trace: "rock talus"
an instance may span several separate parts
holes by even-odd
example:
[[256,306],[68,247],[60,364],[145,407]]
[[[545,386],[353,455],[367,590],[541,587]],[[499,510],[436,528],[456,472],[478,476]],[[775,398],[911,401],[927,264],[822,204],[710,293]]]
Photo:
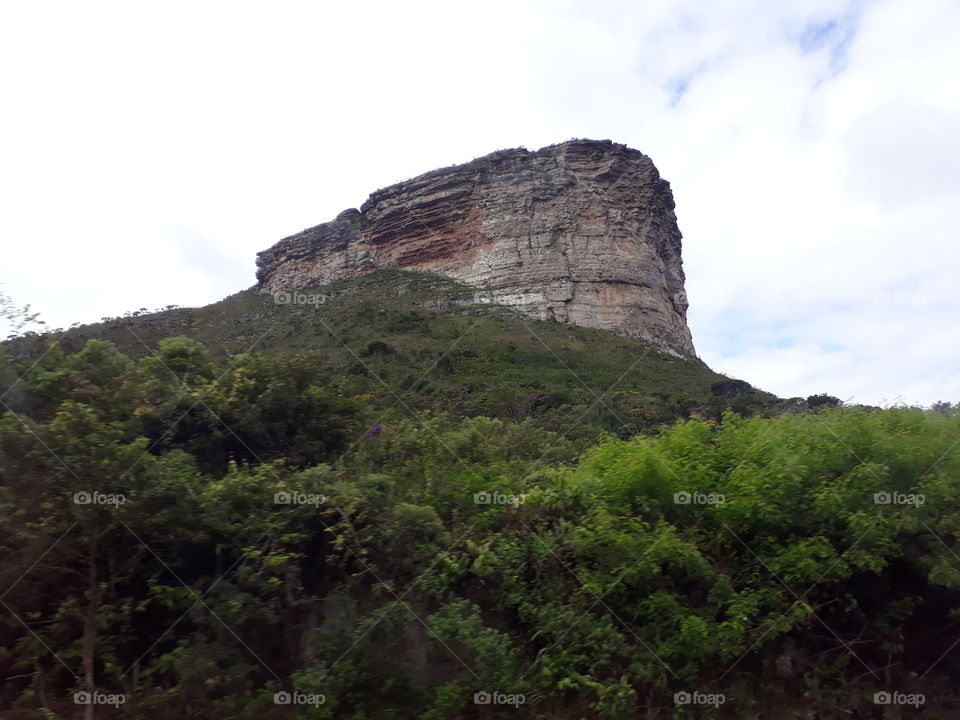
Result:
[[672,192],[650,159],[639,151],[609,141],[573,140],[533,151],[514,149],[496,152],[462,165],[437,170],[374,192],[360,208],[343,211],[336,219],[284,239],[257,256],[258,280],[264,293],[318,286],[385,268],[435,272],[464,282],[481,290],[480,299],[509,306],[533,318],[571,323],[644,339],[677,356],[696,357],[686,319],[687,302],[681,256],[681,239]]

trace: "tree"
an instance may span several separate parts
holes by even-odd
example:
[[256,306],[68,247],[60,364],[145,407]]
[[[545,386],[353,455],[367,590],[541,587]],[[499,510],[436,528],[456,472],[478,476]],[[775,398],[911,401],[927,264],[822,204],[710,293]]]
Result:
[[39,327],[45,327],[46,323],[39,319],[39,313],[31,313],[29,304],[22,307],[17,307],[11,297],[0,290],[0,321],[8,325],[12,338],[20,335],[23,330],[31,325],[35,325]]
[[958,403],[954,406],[948,401],[937,401],[931,406],[931,410],[939,414],[948,415],[960,409],[960,403]]
[[810,395],[806,401],[809,409],[816,409],[822,406],[838,406],[842,403],[840,399],[827,394]]
[[[158,459],[146,453],[147,439],[126,440],[122,423],[102,420],[91,408],[68,399],[46,426],[8,414],[0,418],[0,476],[8,492],[0,498],[0,508],[5,519],[0,543],[7,552],[2,574],[4,586],[13,588],[5,600],[10,610],[26,622],[31,632],[19,634],[12,657],[21,668],[33,670],[33,689],[50,687],[66,693],[72,683],[63,675],[64,667],[52,662],[36,639],[56,649],[68,669],[76,660],[81,670],[73,689],[91,692],[118,685],[123,647],[137,642],[124,618],[137,612],[137,589],[152,586],[165,572],[150,543],[139,538],[160,538],[169,545],[197,513],[182,507],[195,494],[188,489],[196,480],[195,470],[177,454]],[[85,707],[85,718],[93,718],[93,706]],[[171,493],[171,482],[182,486]],[[23,627],[9,623],[17,631]]]

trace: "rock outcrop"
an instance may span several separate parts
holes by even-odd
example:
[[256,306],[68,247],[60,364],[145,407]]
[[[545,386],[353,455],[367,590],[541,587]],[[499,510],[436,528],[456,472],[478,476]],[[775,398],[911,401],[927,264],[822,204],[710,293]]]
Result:
[[573,140],[531,152],[524,149],[501,150],[462,165],[436,170],[373,193],[360,209],[345,210],[335,219],[284,239],[257,256],[257,277],[264,293],[312,287],[386,268],[435,272],[478,287],[477,300],[509,305],[531,317],[572,323],[645,339],[681,357],[696,356],[686,320],[687,303],[681,257],[681,234],[677,226],[672,191],[649,158],[638,151],[609,141]]

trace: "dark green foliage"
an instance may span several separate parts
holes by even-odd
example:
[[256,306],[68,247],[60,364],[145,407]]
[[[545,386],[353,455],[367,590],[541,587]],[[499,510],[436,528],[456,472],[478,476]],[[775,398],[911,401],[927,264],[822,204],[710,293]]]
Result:
[[388,344],[381,341],[373,341],[367,345],[365,349],[361,353],[361,357],[381,356],[381,357],[394,354],[396,352],[393,347]]
[[816,409],[823,406],[837,406],[841,404],[839,398],[825,394],[809,396],[806,401],[807,405],[810,409]]
[[753,387],[745,381],[734,379],[716,382],[711,385],[711,392],[715,395],[727,398],[732,398],[743,393],[752,391]]

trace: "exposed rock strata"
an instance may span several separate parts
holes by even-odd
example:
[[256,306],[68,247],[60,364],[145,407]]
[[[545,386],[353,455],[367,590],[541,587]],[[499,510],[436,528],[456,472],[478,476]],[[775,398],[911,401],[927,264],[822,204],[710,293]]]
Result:
[[345,210],[336,219],[284,239],[258,255],[258,279],[265,293],[317,286],[387,267],[439,273],[478,287],[478,300],[509,305],[536,319],[553,319],[646,339],[678,355],[696,356],[685,317],[687,306],[681,257],[681,234],[677,225],[671,188],[645,154],[609,141],[574,140],[531,152],[524,149],[501,150],[463,165],[436,170],[373,193],[360,209]]

